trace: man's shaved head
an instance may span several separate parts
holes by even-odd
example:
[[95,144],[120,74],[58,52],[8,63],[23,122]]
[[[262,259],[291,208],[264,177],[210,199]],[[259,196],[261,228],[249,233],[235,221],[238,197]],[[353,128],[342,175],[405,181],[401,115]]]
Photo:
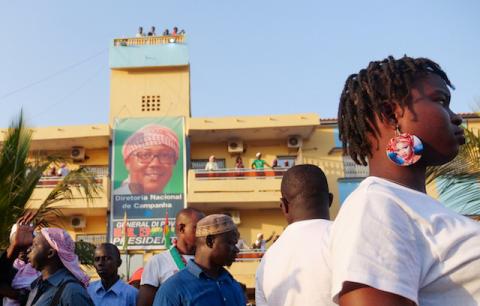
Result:
[[177,247],[182,254],[194,255],[195,250],[195,238],[196,226],[199,220],[205,217],[204,213],[194,208],[185,208],[180,211],[176,216],[176,220],[175,225],[177,237]]
[[[295,222],[297,218],[304,219],[317,219],[315,218],[329,219],[329,207],[331,203],[332,196],[329,192],[326,176],[320,168],[314,165],[306,164],[295,166],[289,169],[282,178],[281,188],[282,200],[286,216],[289,223]],[[288,209],[285,211],[285,206]]]
[[189,207],[189,208],[182,209],[182,210],[177,213],[175,225],[177,230],[180,225],[181,224],[185,224],[193,222],[196,224],[199,220],[206,216],[205,215],[205,214],[199,210],[194,208]]

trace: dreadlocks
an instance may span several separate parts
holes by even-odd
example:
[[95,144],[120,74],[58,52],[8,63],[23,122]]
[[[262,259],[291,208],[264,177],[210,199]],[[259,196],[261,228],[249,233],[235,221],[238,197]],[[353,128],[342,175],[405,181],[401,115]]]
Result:
[[344,155],[348,153],[357,164],[367,165],[366,157],[371,157],[372,145],[368,139],[368,133],[378,139],[379,131],[376,119],[377,117],[383,122],[391,120],[391,115],[390,111],[396,103],[403,109],[410,106],[409,96],[413,82],[420,76],[433,73],[441,77],[449,87],[454,88],[446,74],[438,64],[427,58],[412,58],[405,56],[397,60],[391,56],[381,61],[371,61],[367,68],[360,70],[358,74],[353,74],[348,77],[341,95],[338,114],[339,137],[343,144]]

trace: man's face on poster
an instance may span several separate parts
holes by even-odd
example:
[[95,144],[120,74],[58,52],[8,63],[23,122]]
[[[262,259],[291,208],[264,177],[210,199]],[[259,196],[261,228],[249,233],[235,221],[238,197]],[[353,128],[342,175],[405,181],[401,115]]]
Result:
[[129,173],[130,178],[129,185],[131,191],[135,194],[161,193],[169,181],[176,163],[176,155],[174,150],[167,146],[163,145],[154,145],[138,149],[131,153],[125,161],[125,165]]

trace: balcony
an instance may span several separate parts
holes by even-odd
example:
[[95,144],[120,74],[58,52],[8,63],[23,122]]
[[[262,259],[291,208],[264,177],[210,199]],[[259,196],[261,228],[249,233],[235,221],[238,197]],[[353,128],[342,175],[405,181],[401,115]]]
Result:
[[122,38],[114,39],[114,46],[118,47],[119,46],[135,46],[152,45],[156,45],[174,43],[185,43],[186,39],[185,35],[169,35],[167,36],[150,36],[130,38]]
[[[95,179],[97,184],[101,185],[103,189],[100,194],[95,197],[92,202],[88,203],[82,197],[78,190],[73,187],[73,198],[68,201],[61,201],[53,205],[53,207],[61,209],[64,215],[74,215],[78,214],[87,215],[104,215],[108,206],[108,200],[107,196],[109,188],[109,178],[106,176],[99,176]],[[48,177],[42,177],[38,183],[31,197],[28,205],[30,209],[35,209],[39,207],[43,201],[63,178],[56,176],[50,176]]]
[[343,156],[344,176],[346,178],[364,178],[368,176],[369,176],[369,167],[367,166],[358,165],[348,156]]
[[199,203],[204,203],[206,207],[199,207],[203,209],[227,208],[244,209],[269,208],[277,208],[280,196],[280,185],[283,174],[289,169],[285,168],[277,168],[273,169],[257,170],[253,169],[220,169],[215,171],[195,170],[189,170],[188,175],[188,202],[192,204]]
[[109,50],[109,65],[111,69],[125,69],[140,68],[163,67],[185,66],[189,65],[189,55],[187,46],[185,43],[186,39],[184,35],[178,35],[174,36],[151,36],[135,38],[123,38],[115,39]]

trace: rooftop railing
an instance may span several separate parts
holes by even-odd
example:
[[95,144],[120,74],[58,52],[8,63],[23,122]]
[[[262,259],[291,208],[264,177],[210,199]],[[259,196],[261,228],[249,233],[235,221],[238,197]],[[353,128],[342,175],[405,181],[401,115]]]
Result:
[[173,43],[185,43],[186,39],[185,35],[169,35],[167,36],[149,36],[129,38],[122,38],[114,39],[114,46],[132,46],[153,45],[157,45]]
[[263,178],[267,177],[276,178],[281,178],[289,168],[250,169],[240,168],[242,169],[230,168],[224,168],[226,169],[210,170],[194,170],[196,179],[203,179],[207,180],[212,179],[235,179],[258,178]]

